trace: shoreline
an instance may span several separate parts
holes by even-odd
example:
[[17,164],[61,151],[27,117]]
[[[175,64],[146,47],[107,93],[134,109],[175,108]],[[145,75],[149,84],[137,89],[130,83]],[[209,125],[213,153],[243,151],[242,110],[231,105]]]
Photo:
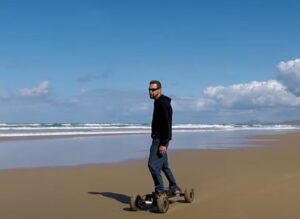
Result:
[[26,140],[24,141],[39,140],[49,140],[54,139],[52,140],[59,139],[66,139],[84,137],[95,137],[108,136],[112,136],[137,135],[145,135],[150,133],[89,133],[87,134],[74,134],[66,135],[68,134],[62,135],[43,135],[25,136],[1,136],[0,139],[0,144],[1,142],[14,141],[21,141]]
[[[125,148],[131,144],[129,143],[136,143],[138,138],[133,135],[120,135],[116,136],[120,140],[105,139],[98,136],[86,136],[83,140],[80,135],[73,138],[69,136],[66,137],[62,136],[58,137],[50,136],[43,138],[35,137],[28,139],[22,143],[21,139],[10,139],[4,142],[0,141],[0,145],[6,142],[9,142],[13,144],[4,145],[3,152],[7,155],[3,155],[0,170],[26,169],[61,168],[68,168],[95,165],[108,165],[129,163],[132,161],[137,161],[147,159],[148,155],[148,146],[152,143],[143,144],[144,140],[149,141],[148,136],[143,137],[139,137],[138,144],[139,146],[142,142],[143,147],[139,149],[136,148],[130,151],[136,153],[134,155],[119,157],[113,154],[118,153],[123,154],[127,152],[123,150],[119,151],[118,147],[110,147],[108,156],[115,156],[110,158],[104,155],[105,148],[102,146],[106,142],[115,142],[112,144],[116,144],[121,141],[124,145],[121,147]],[[247,148],[264,147],[264,145],[276,141],[275,133],[270,135],[251,135],[240,137],[240,140],[233,140],[239,142],[239,144],[236,142],[232,145],[228,144],[227,146],[210,146],[196,147],[194,146],[185,148],[181,147],[174,145],[169,149],[169,154],[175,154],[187,151],[233,150]],[[27,149],[23,154],[23,159],[18,155],[17,151],[21,151],[27,148]],[[57,155],[53,159],[49,154]],[[191,138],[190,138],[185,135],[182,135],[187,137],[191,143]],[[195,139],[202,141],[201,137]],[[224,140],[231,142],[230,138]],[[135,136],[144,136],[139,134]],[[40,140],[42,142],[34,142]],[[12,151],[10,154],[6,152]],[[75,157],[74,161],[71,157]],[[92,138],[94,137],[99,137],[101,138]],[[129,137],[131,140],[127,141]],[[15,165],[12,163],[16,161]]]
[[[289,135],[293,135],[299,133],[300,136],[300,132],[296,132],[292,133],[285,134],[263,135],[257,135],[246,137],[245,140],[246,141],[254,142],[254,144],[250,146],[231,147],[221,148],[198,148],[178,149],[174,149],[169,150],[168,154],[175,156],[178,154],[187,153],[198,152],[202,151],[203,152],[217,151],[238,150],[246,150],[256,148],[266,147],[270,147],[269,144],[275,143],[281,139],[279,138]],[[103,166],[120,165],[125,165],[129,164],[134,163],[144,162],[147,157],[145,158],[131,158],[123,160],[117,161],[108,162],[100,163],[91,163],[72,165],[45,166],[31,167],[24,167],[8,168],[0,169],[0,171],[27,170],[42,169],[40,170],[54,169],[58,169],[79,168]],[[17,137],[13,137],[3,141],[14,141],[29,140],[27,141],[36,140],[42,140],[47,139],[45,140],[65,139],[81,137],[97,137],[98,135],[80,136],[82,135],[71,136],[65,135],[67,136],[52,136],[38,137],[34,136],[33,138],[29,137],[25,139]],[[99,135],[101,136],[109,136],[111,135]],[[275,145],[271,145],[272,148]],[[0,142],[1,144],[1,137]]]

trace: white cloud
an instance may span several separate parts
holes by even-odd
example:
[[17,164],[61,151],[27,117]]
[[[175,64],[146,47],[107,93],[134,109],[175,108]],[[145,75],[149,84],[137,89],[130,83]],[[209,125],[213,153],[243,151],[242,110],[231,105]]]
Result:
[[285,62],[283,62],[283,61],[278,64],[277,67],[279,71],[278,78],[280,80],[286,85],[289,90],[297,95],[300,95],[300,59],[294,59],[296,60],[292,60]]
[[299,78],[300,74],[300,59],[294,59],[296,60],[292,60],[285,62],[283,62],[283,61],[278,64],[278,68],[281,72],[285,73],[289,73],[293,72],[299,75],[298,76]]
[[207,101],[214,102],[214,105],[229,108],[259,108],[268,107],[291,106],[300,106],[300,99],[291,93],[287,91],[285,87],[281,84],[275,80],[271,80],[260,82],[254,81],[249,83],[232,85],[227,87],[220,86],[214,87],[208,87],[204,92],[204,99]]
[[295,119],[299,118],[300,98],[287,90],[286,87],[276,80],[270,80],[261,82],[255,81],[242,84],[236,84],[229,86],[214,86],[206,88],[198,99],[194,98],[187,99],[177,98],[173,98],[173,106],[177,118],[181,118],[184,123],[186,118],[191,121],[198,122],[208,121],[217,123],[222,122],[243,122],[251,120],[266,121],[279,121]]
[[23,97],[39,97],[48,95],[49,91],[49,83],[48,81],[44,81],[35,87],[31,88],[24,88],[19,90],[19,95]]

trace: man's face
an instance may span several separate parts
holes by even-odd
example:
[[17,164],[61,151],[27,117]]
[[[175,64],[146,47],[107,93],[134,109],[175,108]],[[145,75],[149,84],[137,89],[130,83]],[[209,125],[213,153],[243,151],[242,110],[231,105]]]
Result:
[[159,98],[160,94],[161,96],[161,91],[157,84],[153,83],[154,84],[150,84],[149,87],[149,96],[151,99],[155,99]]

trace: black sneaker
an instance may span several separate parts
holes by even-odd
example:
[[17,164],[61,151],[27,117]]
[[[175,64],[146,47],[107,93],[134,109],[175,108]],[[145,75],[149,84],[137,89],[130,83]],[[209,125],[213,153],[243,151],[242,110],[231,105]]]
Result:
[[179,196],[181,192],[180,188],[178,187],[176,187],[172,189],[172,195],[177,196]]

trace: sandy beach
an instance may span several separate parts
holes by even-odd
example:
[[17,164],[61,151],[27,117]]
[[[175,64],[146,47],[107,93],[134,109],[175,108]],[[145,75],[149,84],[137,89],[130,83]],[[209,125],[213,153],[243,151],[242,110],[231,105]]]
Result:
[[[195,201],[191,204],[178,202],[171,205],[169,211],[165,214],[159,214],[152,211],[141,211],[133,212],[129,210],[129,197],[133,194],[144,194],[152,191],[153,187],[151,178],[147,168],[147,160],[141,160],[105,165],[90,165],[71,167],[20,169],[0,170],[0,218],[7,219],[48,219],[117,218],[176,218],[237,219],[298,219],[300,215],[300,210],[298,206],[300,201],[300,149],[299,145],[300,133],[272,136],[276,141],[263,141],[263,147],[257,147],[234,149],[206,150],[182,150],[169,152],[170,164],[181,187],[194,188],[196,193]],[[258,139],[268,139],[268,136],[263,136]]]

